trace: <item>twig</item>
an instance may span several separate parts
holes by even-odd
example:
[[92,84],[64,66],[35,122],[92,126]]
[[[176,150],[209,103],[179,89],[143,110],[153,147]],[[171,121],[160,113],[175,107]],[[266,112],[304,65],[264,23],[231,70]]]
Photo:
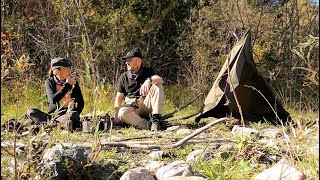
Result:
[[179,112],[180,111],[188,106],[192,103],[199,97],[204,94],[202,93],[199,94],[194,98],[190,101],[184,105],[180,107],[174,111],[170,113],[163,116],[162,118],[163,120],[173,117],[175,113]]
[[183,120],[188,119],[197,115],[201,113],[201,108],[199,111],[193,114],[179,118],[171,120],[170,119],[170,124],[174,124],[174,122],[181,120]]
[[141,139],[152,138],[156,137],[159,138],[163,138],[163,136],[161,135],[156,136],[152,135],[153,136],[142,136],[138,137],[126,138],[114,141],[117,142],[121,142],[131,140]]
[[189,140],[194,137],[198,135],[202,132],[208,129],[212,126],[219,123],[226,121],[230,118],[227,117],[223,117],[225,118],[221,118],[208,124],[203,127],[196,130],[196,131],[184,138],[178,142],[172,145],[172,148],[174,148],[182,145]]

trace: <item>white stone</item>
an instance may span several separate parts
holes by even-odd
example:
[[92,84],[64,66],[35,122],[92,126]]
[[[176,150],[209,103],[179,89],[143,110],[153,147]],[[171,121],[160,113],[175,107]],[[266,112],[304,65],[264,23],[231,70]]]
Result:
[[179,135],[188,135],[192,133],[192,130],[188,129],[181,129],[177,130],[176,134]]
[[159,159],[162,158],[163,152],[164,151],[158,150],[154,150],[156,151],[152,151],[149,153],[149,157],[150,157],[155,160],[155,159]]
[[279,162],[273,167],[265,170],[256,176],[254,180],[305,180],[306,178],[306,176],[299,170],[295,167],[290,165],[287,163],[283,162]]
[[205,178],[196,176],[172,176],[174,177],[170,177],[165,180],[207,180]]
[[161,167],[163,167],[165,165],[164,162],[158,161],[149,161],[151,162],[147,162],[145,166],[146,169],[150,171],[155,171]]
[[167,128],[166,131],[175,131],[176,130],[181,126],[177,125],[176,126],[172,126]]
[[63,150],[61,145],[57,145],[53,147],[46,150],[45,150],[42,160],[44,162],[49,162],[53,160],[60,160],[61,156],[62,157],[64,150]]
[[259,137],[260,133],[259,135],[259,131],[254,129],[245,127],[241,127],[237,125],[235,125],[232,130],[232,134],[236,137],[243,137],[255,135],[257,137]]
[[266,137],[272,139],[274,139],[281,135],[281,131],[278,129],[270,128],[265,129],[261,130],[261,136]]
[[191,152],[187,157],[186,162],[189,163],[193,163],[201,159],[202,161],[206,161],[206,160],[210,159],[211,155],[211,153],[207,151],[205,151],[202,149],[198,150],[196,150]]
[[156,174],[156,178],[159,180],[165,180],[169,178],[169,177],[176,176],[192,176],[193,174],[190,166],[184,161],[174,161],[172,163],[162,167],[157,170]]
[[155,180],[154,176],[146,169],[142,167],[137,167],[139,168],[130,169],[125,172],[121,177],[120,180]]

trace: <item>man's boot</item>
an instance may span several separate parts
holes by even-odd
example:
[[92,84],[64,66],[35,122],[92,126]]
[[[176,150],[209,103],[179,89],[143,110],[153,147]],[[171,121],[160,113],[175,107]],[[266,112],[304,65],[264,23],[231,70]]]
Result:
[[152,114],[154,115],[150,115],[151,126],[150,130],[151,128],[151,131],[165,130],[166,128],[166,123],[162,120],[161,115],[161,114]]

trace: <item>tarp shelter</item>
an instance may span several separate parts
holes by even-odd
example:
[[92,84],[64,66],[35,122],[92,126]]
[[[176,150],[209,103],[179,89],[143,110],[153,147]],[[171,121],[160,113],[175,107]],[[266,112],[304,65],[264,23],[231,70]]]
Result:
[[[206,98],[203,106],[200,111],[200,115],[198,115],[194,121],[199,122],[201,118],[213,117],[218,118],[229,116],[239,119],[241,118],[237,104],[235,100],[233,91],[235,91],[236,96],[240,105],[242,112],[245,121],[251,121],[255,122],[267,120],[273,124],[281,124],[279,120],[280,118],[284,124],[291,120],[289,113],[285,111],[283,107],[275,97],[272,91],[262,76],[258,72],[254,63],[251,43],[251,37],[250,30],[248,30],[239,41],[238,41],[229,54],[209,93]],[[230,73],[230,79],[228,76]],[[229,74],[228,71],[228,66],[229,68]],[[256,89],[255,91],[252,87]],[[277,113],[276,117],[275,111]]]

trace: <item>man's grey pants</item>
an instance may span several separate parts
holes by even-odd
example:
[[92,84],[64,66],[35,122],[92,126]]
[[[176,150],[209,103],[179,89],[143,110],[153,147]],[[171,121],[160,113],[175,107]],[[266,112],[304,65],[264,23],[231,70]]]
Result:
[[136,103],[136,104],[138,108],[125,106],[120,108],[118,114],[119,119],[127,124],[135,126],[142,129],[149,129],[150,127],[150,123],[147,119],[143,119],[149,116],[149,114],[162,114],[162,110],[164,99],[164,89],[162,85],[163,84],[153,84],[150,88],[149,92],[148,94],[144,100],[140,99],[136,100],[137,99],[125,98],[125,103],[128,104]]

